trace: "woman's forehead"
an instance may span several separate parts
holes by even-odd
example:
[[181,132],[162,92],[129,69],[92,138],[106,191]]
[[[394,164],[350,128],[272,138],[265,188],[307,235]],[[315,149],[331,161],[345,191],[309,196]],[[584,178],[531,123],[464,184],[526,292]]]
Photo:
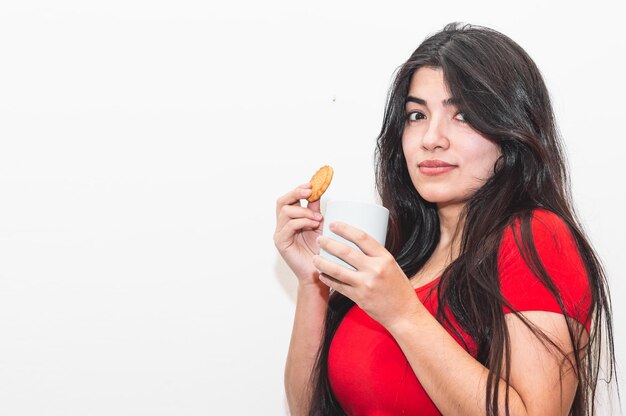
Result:
[[415,71],[411,78],[408,94],[407,101],[412,101],[422,104],[426,104],[431,101],[437,101],[447,105],[455,104],[455,101],[451,96],[450,90],[443,71],[441,68],[423,67]]

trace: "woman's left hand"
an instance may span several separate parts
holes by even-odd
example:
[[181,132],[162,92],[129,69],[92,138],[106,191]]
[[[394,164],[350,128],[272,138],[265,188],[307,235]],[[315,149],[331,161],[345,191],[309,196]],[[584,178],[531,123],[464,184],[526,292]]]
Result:
[[323,283],[354,301],[357,305],[388,330],[396,324],[419,313],[422,306],[410,282],[401,268],[390,253],[372,237],[363,231],[344,223],[338,222],[329,225],[331,231],[357,245],[362,251],[357,250],[345,244],[324,236],[317,239],[320,248],[353,266],[357,270],[352,270],[348,268],[327,260],[318,255],[314,257],[314,264],[320,272],[320,279]]

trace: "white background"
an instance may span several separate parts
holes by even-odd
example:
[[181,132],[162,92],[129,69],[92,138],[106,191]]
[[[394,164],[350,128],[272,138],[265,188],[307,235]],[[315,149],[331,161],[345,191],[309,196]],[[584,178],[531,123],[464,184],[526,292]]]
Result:
[[295,280],[276,254],[272,241],[276,198],[304,181],[323,163],[335,166],[335,179],[326,196],[374,201],[373,151],[392,74],[426,36],[454,20],[491,26],[512,37],[533,56],[548,82],[570,159],[574,196],[582,222],[607,268],[614,301],[615,342],[620,366],[624,366],[626,308],[624,300],[625,197],[624,184],[624,55],[626,40],[616,2],[596,1],[581,7],[566,1],[484,2],[390,2],[375,7],[363,2],[238,1],[214,3],[199,0],[7,1],[0,2],[0,415],[285,415],[282,375],[295,303]]

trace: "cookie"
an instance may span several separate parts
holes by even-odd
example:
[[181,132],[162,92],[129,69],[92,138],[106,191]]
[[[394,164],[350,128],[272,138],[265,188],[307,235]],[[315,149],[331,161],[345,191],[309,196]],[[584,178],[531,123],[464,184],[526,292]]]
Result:
[[332,179],[333,175],[333,168],[327,165],[320,168],[312,177],[310,182],[312,186],[312,194],[306,199],[310,202],[314,202],[320,199],[322,195],[328,187]]

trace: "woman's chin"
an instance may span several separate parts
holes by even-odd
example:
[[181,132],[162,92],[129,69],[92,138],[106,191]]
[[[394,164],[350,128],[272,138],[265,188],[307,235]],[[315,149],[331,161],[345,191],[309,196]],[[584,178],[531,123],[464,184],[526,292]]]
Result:
[[426,193],[422,194],[420,193],[423,199],[428,202],[436,205],[438,209],[442,209],[442,208],[463,206],[469,198],[464,195],[453,195],[438,193]]

